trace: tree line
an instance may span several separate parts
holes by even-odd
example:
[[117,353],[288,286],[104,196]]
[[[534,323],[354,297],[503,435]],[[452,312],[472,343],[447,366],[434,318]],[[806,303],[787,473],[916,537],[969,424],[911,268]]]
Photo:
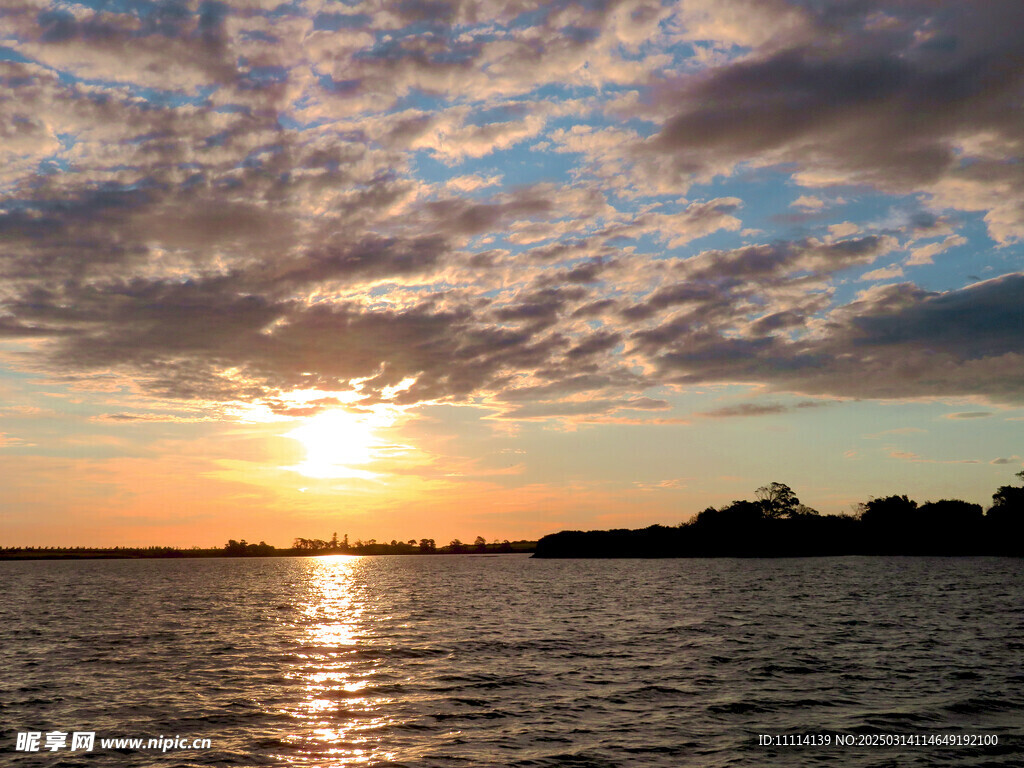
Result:
[[405,555],[452,554],[491,554],[521,552],[532,552],[536,542],[523,540],[511,541],[507,539],[488,542],[480,535],[470,544],[455,538],[446,545],[438,546],[433,538],[383,541],[379,542],[375,539],[357,540],[351,543],[347,534],[340,538],[335,532],[330,540],[301,538],[294,538],[291,549],[278,549],[261,541],[258,545],[231,539],[224,547],[223,554],[227,556],[276,556],[344,554],[353,555],[374,555],[397,554]]
[[[849,555],[1024,555],[1024,486],[1002,485],[993,495],[993,502],[986,511],[981,505],[951,498],[919,504],[904,494],[872,498],[847,515],[824,515],[802,504],[789,486],[775,482],[757,489],[754,500],[738,500],[719,508],[708,507],[690,520],[673,527],[657,525],[640,530],[564,531],[541,538],[534,557],[682,557],[727,556],[755,557]],[[1016,477],[1024,483],[1024,470]]]
[[220,555],[222,550],[206,549],[195,547],[184,549],[166,546],[152,545],[135,547],[119,546],[106,548],[85,546],[39,546],[17,547],[0,547],[0,560],[25,559],[114,559],[176,558],[187,557],[211,557]]
[[525,540],[511,541],[507,539],[488,542],[480,535],[470,544],[453,538],[447,545],[437,546],[434,539],[425,538],[402,541],[378,542],[374,539],[358,540],[350,544],[347,535],[339,539],[335,533],[330,540],[295,538],[291,548],[278,548],[261,540],[258,544],[231,538],[222,548],[205,548],[195,547],[184,549],[164,546],[99,548],[93,547],[0,547],[0,560],[29,559],[114,559],[229,557],[279,557],[338,554],[356,555],[413,554],[489,554],[533,552],[537,542]]

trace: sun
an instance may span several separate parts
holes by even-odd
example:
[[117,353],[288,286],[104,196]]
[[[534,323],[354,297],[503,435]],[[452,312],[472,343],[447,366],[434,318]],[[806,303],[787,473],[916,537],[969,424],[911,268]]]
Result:
[[300,442],[306,451],[305,459],[299,464],[289,468],[311,478],[351,478],[372,479],[379,475],[365,468],[374,462],[387,446],[377,435],[377,430],[390,424],[388,415],[372,411],[354,412],[338,409],[332,409],[307,418],[302,425],[284,435]]

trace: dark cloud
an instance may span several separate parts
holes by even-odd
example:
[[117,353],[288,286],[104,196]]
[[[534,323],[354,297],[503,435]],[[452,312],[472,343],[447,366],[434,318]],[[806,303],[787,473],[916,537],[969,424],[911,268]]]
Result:
[[600,331],[585,338],[567,351],[566,355],[569,359],[577,361],[611,350],[621,343],[622,337],[620,333],[608,331]]
[[624,411],[638,410],[642,411],[665,410],[670,407],[666,401],[647,398],[621,399],[598,399],[529,402],[506,410],[498,414],[501,419],[545,419],[555,417],[599,416]]
[[67,329],[23,322],[9,317],[0,317],[0,337],[17,338],[42,337],[50,337],[70,333]]
[[709,418],[721,418],[744,417],[780,414],[795,410],[799,410],[822,407],[829,403],[821,401],[807,400],[791,404],[769,403],[742,403],[735,406],[726,406],[697,414]]
[[763,335],[778,330],[801,327],[804,323],[805,317],[799,313],[787,310],[773,313],[760,318],[752,324],[751,331],[756,334]]
[[833,242],[810,240],[749,246],[731,251],[712,251],[678,264],[677,270],[692,280],[757,280],[760,284],[800,274],[824,275],[857,265],[870,263],[881,254],[886,253],[894,247],[895,241],[888,237],[872,235],[864,237]]
[[630,400],[626,402],[623,408],[629,410],[667,410],[672,406],[665,400],[646,397],[641,397]]
[[871,291],[858,300],[833,311],[822,332],[790,340],[772,336],[730,337],[677,320],[654,330],[635,334],[639,348],[650,352],[664,374],[683,382],[725,380],[769,383],[775,388],[854,397],[900,398],[922,396],[982,394],[997,400],[1024,402],[1024,389],[1020,375],[1024,354],[1021,307],[1017,298],[1024,289],[1024,274],[1012,274],[954,291],[933,294],[908,285],[888,286]]
[[600,299],[581,306],[574,310],[572,314],[573,317],[580,317],[597,316],[602,314],[615,308],[618,302],[612,299]]
[[[672,262],[669,275],[677,281],[662,286],[646,296],[642,302],[622,310],[623,317],[635,321],[655,317],[668,308],[683,307],[706,324],[715,320],[732,321],[737,317],[737,306],[777,287],[805,284],[850,267],[869,263],[894,247],[895,241],[890,237],[868,236],[855,239],[829,243],[813,240],[748,246],[730,251],[707,251],[689,259]],[[758,319],[759,327],[766,331],[793,325],[799,314],[790,309]],[[652,333],[646,330],[637,337],[646,338]]]
[[[658,100],[673,112],[644,150],[667,155],[680,172],[699,176],[742,163],[794,163],[807,178],[826,183],[867,183],[889,191],[927,191],[953,207],[989,211],[990,231],[997,240],[1012,241],[1024,236],[1024,174],[1015,159],[1020,157],[1022,126],[1018,105],[1024,77],[1024,10],[1014,0],[998,0],[980,5],[910,1],[898,6],[875,2],[799,5],[807,26],[788,40],[783,38],[748,57],[666,85]],[[1008,198],[991,194],[993,184],[1010,193]],[[983,137],[983,147],[973,148],[968,137]],[[775,12],[781,16],[791,10],[776,4]]]
[[539,284],[545,286],[569,284],[594,284],[602,281],[604,273],[617,266],[616,262],[598,258],[594,258],[568,268],[543,273],[538,280]]
[[700,415],[711,418],[724,418],[754,416],[770,415],[782,413],[788,410],[787,406],[775,403],[765,404],[745,403],[734,406],[729,406],[702,412]]
[[78,370],[116,369],[124,372],[158,392],[175,397],[225,400],[269,397],[275,391],[299,388],[345,389],[353,379],[365,379],[364,390],[370,398],[410,377],[417,382],[401,394],[401,400],[461,398],[488,387],[500,373],[538,368],[566,344],[559,336],[545,337],[532,330],[516,331],[479,324],[468,309],[439,310],[428,302],[403,310],[370,309],[352,303],[321,306],[235,293],[236,279],[231,276],[201,281],[141,281],[36,292],[13,308],[28,321],[63,328],[68,340],[54,339],[49,351],[54,365]]
[[849,319],[851,340],[854,345],[878,348],[911,346],[932,351],[952,353],[965,360],[992,357],[1008,354],[1024,354],[1024,303],[1019,299],[1024,293],[1024,274],[1012,274],[942,294],[924,294],[914,289],[915,298],[893,307],[889,296],[900,295],[902,291],[879,292],[872,300],[865,302],[869,311]]
[[998,458],[991,461],[990,463],[994,465],[1021,464],[1023,460],[1019,457],[1015,456],[1010,458],[1002,457]]
[[523,386],[507,392],[503,394],[502,399],[508,401],[539,400],[537,401],[551,400],[569,395],[585,392],[600,391],[607,389],[615,382],[611,375],[603,374],[592,374],[570,375],[559,381],[542,385]]
[[372,281],[380,279],[401,279],[409,276],[427,274],[437,268],[451,247],[446,239],[438,235],[434,235],[405,240],[368,235],[357,243],[340,238],[285,265],[269,265],[264,273],[251,275],[251,280],[266,281],[268,290],[272,287],[306,288],[328,281]]

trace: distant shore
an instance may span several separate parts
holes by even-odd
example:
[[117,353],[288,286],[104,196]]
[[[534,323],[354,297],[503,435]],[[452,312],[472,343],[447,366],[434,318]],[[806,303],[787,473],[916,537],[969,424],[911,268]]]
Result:
[[270,548],[262,551],[241,553],[228,551],[224,548],[194,548],[184,549],[165,547],[132,548],[128,547],[101,548],[16,547],[0,549],[0,561],[17,561],[38,560],[57,561],[80,560],[220,558],[257,557],[311,557],[335,555],[367,556],[400,555],[430,556],[435,555],[489,555],[522,553],[529,554],[535,551],[537,541],[517,541],[504,544],[487,544],[485,549],[481,550],[469,545],[456,551],[447,546],[429,552],[409,547],[400,551],[388,544],[372,545],[357,548],[316,550],[293,548],[284,549]]

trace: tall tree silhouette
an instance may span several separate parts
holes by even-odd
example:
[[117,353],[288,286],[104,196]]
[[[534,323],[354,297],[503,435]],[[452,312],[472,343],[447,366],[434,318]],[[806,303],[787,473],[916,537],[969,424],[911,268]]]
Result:
[[[1024,535],[1024,487],[1007,485],[999,488],[993,495],[993,506],[986,512],[986,518],[992,528],[992,534],[998,537],[1008,544],[1012,541],[1016,541],[1019,549],[1021,539]],[[1024,482],[1024,469],[1015,475]]]
[[765,518],[775,519],[793,516],[799,506],[800,501],[788,485],[776,482],[772,482],[768,485],[756,488],[755,495],[764,510]]

